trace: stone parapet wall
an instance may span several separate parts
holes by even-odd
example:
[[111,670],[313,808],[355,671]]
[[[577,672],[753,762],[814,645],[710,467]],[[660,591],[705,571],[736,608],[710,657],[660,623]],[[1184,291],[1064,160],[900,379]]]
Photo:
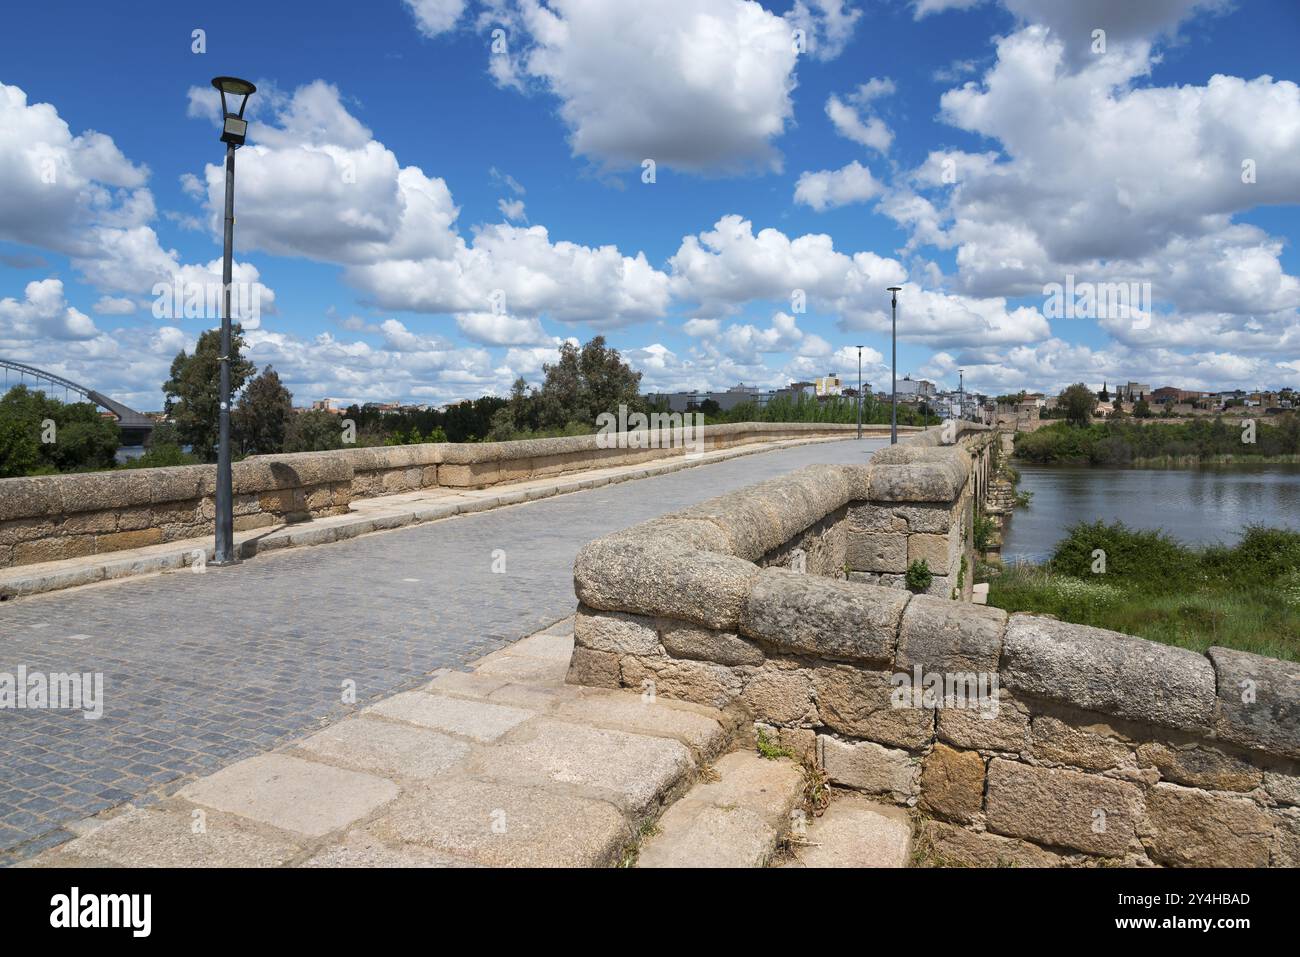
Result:
[[[945,536],[964,526],[985,436],[967,434],[956,447],[937,447],[929,435],[874,456],[869,466],[814,466],[643,524],[586,545],[574,563],[578,607],[570,682],[627,689],[739,711],[772,741],[822,768],[832,783],[916,809],[923,853],[934,863],[1064,865],[1111,863],[1176,866],[1300,866],[1300,665],[1215,647],[1204,655],[1134,637],[856,580],[854,549],[888,550],[854,539],[902,535],[907,549],[918,536]],[[948,470],[952,462],[966,462],[966,480]],[[948,510],[932,499],[951,494]]]
[[[346,513],[352,500],[435,487],[478,488],[590,469],[615,467],[682,456],[693,450],[684,446],[682,432],[664,430],[655,439],[668,448],[602,448],[596,435],[494,443],[436,443],[251,457],[232,465],[234,528],[241,531]],[[215,466],[199,465],[176,467],[0,479],[0,567],[25,565],[177,541],[213,534]],[[706,451],[753,443],[806,438],[847,437],[856,431],[852,425],[741,423],[704,427],[697,448]],[[624,433],[642,442],[652,433]]]

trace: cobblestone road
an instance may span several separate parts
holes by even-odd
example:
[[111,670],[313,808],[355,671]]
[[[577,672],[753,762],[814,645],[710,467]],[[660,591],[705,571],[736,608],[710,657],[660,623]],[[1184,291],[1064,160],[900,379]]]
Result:
[[[109,583],[0,605],[0,673],[104,673],[104,716],[92,721],[73,711],[0,709],[0,861],[20,859],[71,837],[64,825],[125,801],[147,804],[193,775],[207,773],[339,719],[357,707],[414,686],[432,670],[466,664],[573,612],[572,561],[579,546],[605,533],[813,462],[864,462],[881,439],[805,445],[333,544],[268,553],[238,567]],[[505,574],[491,571],[495,549],[504,550]],[[356,705],[342,701],[346,682],[354,683]]]

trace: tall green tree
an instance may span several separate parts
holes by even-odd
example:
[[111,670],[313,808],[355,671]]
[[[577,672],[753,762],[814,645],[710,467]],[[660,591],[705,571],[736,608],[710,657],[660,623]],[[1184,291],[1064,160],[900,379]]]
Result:
[[1079,427],[1086,427],[1089,423],[1097,403],[1097,398],[1084,383],[1076,383],[1065,389],[1060,395],[1057,406],[1064,410],[1065,417],[1070,424]]
[[[182,350],[173,360],[168,381],[163,386],[166,413],[174,420],[181,442],[191,445],[193,454],[207,461],[216,461],[219,423],[219,375],[220,331],[213,329],[202,332],[192,356]],[[256,371],[255,365],[241,355],[244,344],[241,324],[235,323],[232,330],[230,373],[230,387],[233,396]]]
[[273,454],[284,450],[287,428],[293,413],[291,392],[283,385],[273,366],[267,365],[263,371],[249,382],[240,395],[237,405],[232,414],[232,426],[238,446],[244,454]]
[[298,452],[321,451],[343,448],[343,426],[340,417],[324,410],[316,409],[293,413],[287,423],[283,450],[287,452]]
[[537,416],[539,428],[559,429],[571,423],[583,424],[594,431],[597,415],[606,412],[617,415],[620,405],[626,405],[629,411],[644,411],[644,401],[639,394],[641,375],[627,364],[616,349],[608,347],[603,336],[596,336],[580,348],[569,341],[561,347],[558,362],[544,366],[545,380],[537,395]]

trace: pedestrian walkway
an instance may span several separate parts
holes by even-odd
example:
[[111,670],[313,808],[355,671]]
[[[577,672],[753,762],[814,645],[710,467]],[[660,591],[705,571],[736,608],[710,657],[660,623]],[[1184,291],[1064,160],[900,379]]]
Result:
[[32,860],[32,866],[609,866],[632,860],[644,826],[730,743],[733,730],[721,712],[693,704],[563,684],[572,647],[572,618],[485,658],[472,673],[444,672],[422,687],[383,700],[288,747],[237,762],[148,807],[131,807],[79,825],[79,837]]
[[277,550],[235,567],[128,579],[19,599],[0,605],[0,673],[103,673],[104,716],[90,721],[74,710],[0,710],[0,850],[16,861],[68,840],[76,822],[123,803],[155,803],[203,775],[301,739],[371,704],[428,683],[437,668],[457,669],[573,613],[572,561],[585,542],[634,523],[814,462],[864,463],[880,440],[848,440],[787,448],[314,547]]

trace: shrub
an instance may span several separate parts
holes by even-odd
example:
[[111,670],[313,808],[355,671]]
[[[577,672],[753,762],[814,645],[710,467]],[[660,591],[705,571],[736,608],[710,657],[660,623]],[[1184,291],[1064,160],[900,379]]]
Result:
[[934,576],[925,559],[919,559],[914,561],[908,566],[905,577],[906,586],[913,592],[921,592],[926,590],[931,586]]
[[1177,574],[1186,574],[1193,570],[1196,563],[1195,556],[1179,543],[1157,530],[1134,530],[1122,522],[1110,524],[1098,521],[1091,523],[1081,522],[1069,527],[1067,537],[1059,541],[1048,564],[1053,572],[1086,579],[1093,575],[1094,551],[1100,549],[1105,555],[1105,574],[1128,582],[1156,582]]

